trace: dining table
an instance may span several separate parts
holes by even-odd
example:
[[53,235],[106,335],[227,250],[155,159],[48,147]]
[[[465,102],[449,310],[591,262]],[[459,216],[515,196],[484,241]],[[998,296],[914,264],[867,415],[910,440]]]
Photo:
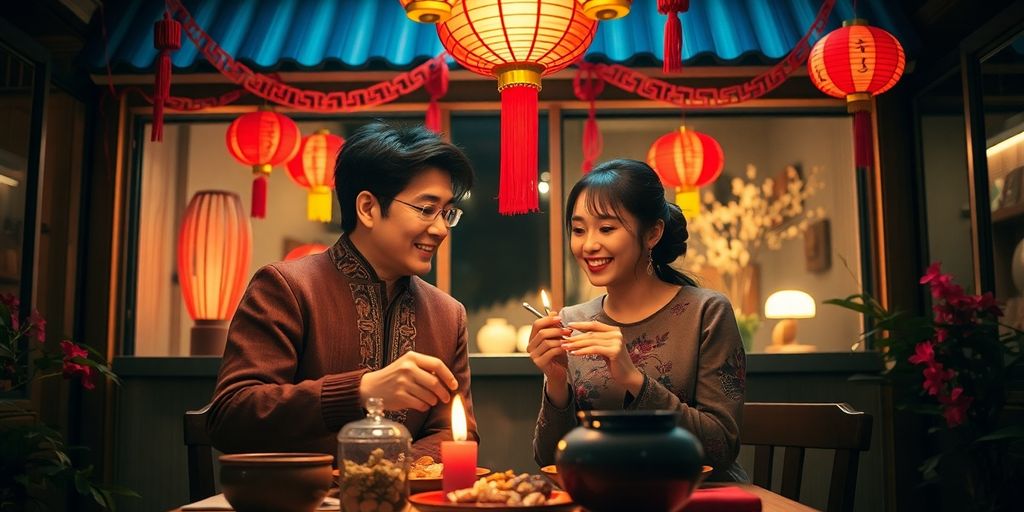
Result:
[[[764,488],[752,484],[738,483],[705,483],[702,488],[733,486],[755,495],[761,500],[762,512],[813,512],[817,510]],[[218,508],[198,509],[189,507],[175,509],[171,512],[196,512],[202,510],[229,510],[231,509]],[[320,511],[338,510],[338,508],[321,508]],[[587,512],[582,508],[578,508],[576,512]],[[410,511],[417,512],[416,507],[410,507]],[[479,510],[486,510],[482,506]],[[530,508],[524,507],[524,511]]]

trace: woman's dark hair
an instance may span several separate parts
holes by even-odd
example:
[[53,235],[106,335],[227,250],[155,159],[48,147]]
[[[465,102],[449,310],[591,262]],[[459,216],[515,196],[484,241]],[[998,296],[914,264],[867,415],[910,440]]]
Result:
[[365,190],[374,195],[381,204],[382,214],[386,216],[393,198],[402,191],[417,174],[429,168],[437,168],[448,173],[452,181],[454,200],[459,201],[474,184],[474,172],[466,155],[457,147],[440,139],[435,133],[421,126],[397,128],[379,121],[359,128],[348,137],[337,158],[334,173],[336,190],[342,218],[342,230],[350,233],[356,225],[355,200],[359,193]]
[[664,282],[687,286],[698,286],[693,278],[671,267],[671,263],[686,252],[688,236],[686,219],[678,206],[665,200],[665,190],[657,174],[644,162],[626,159],[618,159],[598,165],[573,186],[568,196],[566,204],[566,229],[571,231],[571,217],[580,194],[587,189],[586,208],[592,215],[611,215],[627,226],[618,212],[626,210],[638,220],[636,237],[644,253],[643,235],[660,220],[665,221],[663,235],[652,249],[651,256],[655,273]]

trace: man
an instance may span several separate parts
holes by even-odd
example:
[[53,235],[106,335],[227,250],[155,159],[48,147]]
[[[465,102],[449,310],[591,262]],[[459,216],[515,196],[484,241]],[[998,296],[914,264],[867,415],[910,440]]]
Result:
[[413,456],[438,455],[441,440],[451,440],[449,402],[455,392],[463,396],[471,436],[478,439],[472,407],[468,361],[466,310],[459,302],[415,276],[429,272],[435,252],[462,214],[453,205],[471,188],[474,178],[470,162],[460,150],[423,128],[397,129],[380,122],[358,129],[344,144],[336,163],[335,180],[344,233],[329,251],[294,261],[269,264],[255,274],[232,321],[208,422],[214,446],[225,452],[303,451],[336,454],[336,434],[345,423],[365,417],[363,406],[369,397],[382,397],[388,417],[405,425],[413,436]]

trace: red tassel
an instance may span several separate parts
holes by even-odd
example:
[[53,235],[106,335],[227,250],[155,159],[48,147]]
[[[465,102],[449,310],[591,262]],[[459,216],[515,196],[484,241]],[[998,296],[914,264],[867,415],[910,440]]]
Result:
[[592,107],[584,125],[583,136],[583,159],[582,170],[585,175],[592,169],[594,163],[601,153],[603,145],[603,140],[596,119],[596,113]]
[[668,73],[678,72],[682,67],[682,27],[678,14],[688,11],[689,0],[658,0],[658,12],[667,16],[664,34],[664,49],[663,72]]
[[853,121],[854,127],[854,150],[855,166],[859,168],[872,168],[874,162],[871,117],[869,110],[862,110],[854,113]]
[[501,90],[501,162],[499,186],[499,213],[503,215],[512,215],[539,211],[539,199],[537,185],[538,147],[538,89],[527,85],[512,85]]
[[579,68],[574,76],[573,85],[575,95],[578,99],[588,102],[588,118],[584,125],[582,144],[582,171],[585,175],[592,169],[594,161],[599,157],[603,146],[603,140],[596,121],[596,97],[603,91],[604,81],[595,73],[593,64],[581,61],[577,64]]
[[153,126],[151,136],[151,141],[162,141],[164,104],[169,96],[170,83],[172,70],[170,58],[170,51],[180,49],[181,45],[181,24],[171,17],[169,12],[165,11],[163,18],[154,24],[154,46],[159,52],[156,67],[153,101]]
[[267,178],[267,174],[257,171],[257,175],[254,179],[252,185],[251,212],[251,217],[262,219],[266,216],[267,191],[268,187]]
[[440,133],[442,129],[441,124],[441,118],[438,100],[447,93],[449,76],[447,64],[442,60],[437,68],[432,70],[424,86],[430,96],[430,101],[425,118],[425,126],[436,133]]

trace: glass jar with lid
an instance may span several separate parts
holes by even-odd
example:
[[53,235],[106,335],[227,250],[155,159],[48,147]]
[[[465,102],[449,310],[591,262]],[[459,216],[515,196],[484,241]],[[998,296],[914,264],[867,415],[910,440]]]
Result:
[[352,512],[370,510],[386,512],[406,510],[408,495],[407,474],[411,449],[411,437],[405,426],[384,418],[384,404],[381,398],[369,398],[366,403],[367,417],[344,425],[338,435],[339,495],[342,512]]

